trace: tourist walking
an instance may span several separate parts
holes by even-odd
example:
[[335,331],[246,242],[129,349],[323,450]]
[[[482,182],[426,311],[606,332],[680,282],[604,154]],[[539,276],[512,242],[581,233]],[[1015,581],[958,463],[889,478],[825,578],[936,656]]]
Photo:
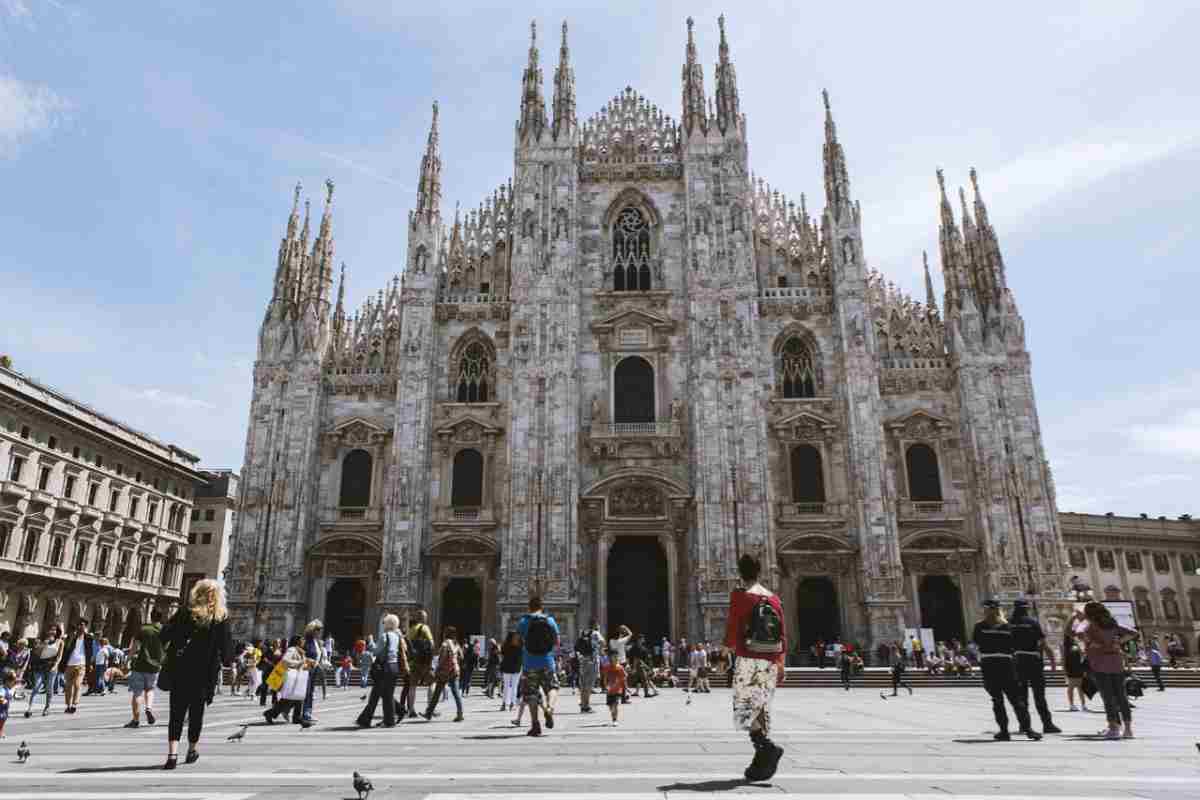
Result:
[[1091,601],[1084,606],[1086,624],[1082,625],[1080,633],[1085,649],[1089,669],[1103,700],[1108,726],[1107,730],[1099,732],[1105,739],[1134,738],[1131,709],[1126,690],[1122,646],[1137,637],[1135,632],[1120,626],[1102,603]]
[[494,698],[495,690],[499,683],[500,649],[498,644],[494,638],[489,638],[487,644],[484,679],[484,694],[489,699]]
[[786,649],[783,609],[779,597],[759,583],[761,566],[757,558],[745,553],[738,559],[737,567],[742,586],[731,592],[724,644],[736,653],[733,680],[733,716],[735,729],[748,732],[755,751],[752,762],[744,772],[745,779],[752,781],[768,780],[774,775],[784,750],[769,739],[771,720],[771,705],[777,684],[782,682],[785,676],[784,660]]
[[23,717],[31,718],[35,697],[40,690],[45,692],[45,703],[41,716],[48,716],[53,694],[54,669],[62,649],[62,631],[61,626],[55,625],[50,628],[45,640],[35,641],[31,649],[26,685],[28,689],[28,705]]
[[286,718],[291,714],[293,724],[300,724],[304,727],[301,717],[302,699],[293,699],[288,691],[299,678],[298,673],[310,669],[312,663],[304,654],[305,641],[303,636],[295,635],[279,657],[267,683],[273,685],[273,703],[271,708],[262,714],[268,724],[273,724],[279,716]]
[[844,648],[839,655],[837,664],[839,671],[842,684],[845,691],[850,691],[853,668],[853,660],[851,654]]
[[898,689],[903,686],[912,696],[913,690],[909,684],[904,680],[904,676],[906,669],[906,655],[898,642],[892,645],[889,657],[889,662],[893,692],[891,693],[893,697],[898,695]]
[[1083,682],[1086,671],[1086,666],[1082,649],[1074,627],[1068,625],[1064,631],[1063,646],[1063,665],[1066,678],[1069,710],[1073,712],[1079,710],[1075,703],[1075,696],[1077,692],[1081,709],[1087,711],[1086,698],[1083,688]]
[[[619,663],[625,668],[628,677],[628,648],[629,642],[632,637],[632,632],[626,625],[617,625],[615,632],[611,634],[608,643],[608,649],[613,650]],[[628,679],[626,685],[621,703],[629,703]],[[685,646],[685,640],[681,640],[681,647]],[[686,669],[686,659],[683,664]]]
[[462,655],[461,674],[459,683],[461,696],[469,695],[470,687],[473,675],[479,661],[479,657],[475,643],[465,636],[461,648]]
[[1157,685],[1158,691],[1163,692],[1165,689],[1162,677],[1163,658],[1157,641],[1152,641],[1150,645],[1150,650],[1148,654],[1148,659],[1153,677]]
[[382,703],[383,711],[382,726],[390,728],[397,724],[397,709],[402,720],[406,709],[402,704],[398,709],[394,697],[394,691],[397,681],[409,674],[409,666],[407,642],[400,632],[400,620],[395,614],[388,614],[382,619],[383,633],[371,656],[373,664],[378,665],[372,680],[371,694],[367,704],[356,720],[359,727],[371,727],[377,704]]
[[301,712],[301,723],[307,727],[314,723],[313,715],[315,685],[320,681],[324,700],[326,699],[325,692],[324,678],[325,670],[323,665],[328,662],[326,655],[322,636],[323,630],[323,623],[318,619],[314,619],[306,626],[304,638],[304,655],[312,664],[309,674],[308,684]]
[[1030,690],[1032,690],[1034,704],[1042,723],[1043,734],[1056,734],[1062,731],[1054,724],[1045,696],[1045,681],[1043,653],[1050,656],[1052,669],[1054,665],[1054,653],[1047,647],[1044,634],[1036,618],[1030,614],[1030,602],[1021,598],[1014,601],[1013,614],[1010,621],[1018,692],[1027,705]]
[[434,678],[435,685],[423,717],[429,722],[435,714],[436,708],[447,688],[455,701],[457,712],[454,722],[464,721],[462,696],[459,684],[461,673],[460,661],[464,655],[457,641],[457,629],[453,626],[447,626],[444,630],[442,643],[439,649]]
[[223,586],[213,579],[203,579],[193,587],[189,597],[189,606],[180,609],[160,632],[160,639],[166,655],[162,672],[169,676],[170,708],[168,738],[168,757],[163,769],[175,769],[177,760],[177,751],[185,719],[188,724],[188,750],[185,763],[192,764],[200,758],[197,748],[202,729],[205,707],[213,702],[221,669],[233,658]]
[[554,729],[554,712],[559,687],[554,654],[559,642],[559,629],[555,619],[544,612],[541,597],[535,596],[529,600],[529,612],[521,618],[517,626],[523,645],[522,656],[524,677],[526,684],[523,701],[530,709],[531,726],[527,734],[535,737],[543,735],[539,717],[539,698],[544,694],[545,698],[544,713],[546,728]]
[[636,678],[643,697],[648,698],[657,696],[658,691],[654,684],[648,667],[649,653],[643,634],[639,634],[627,651],[629,659],[630,674]]
[[6,667],[0,670],[0,739],[5,738],[4,729],[6,723],[15,698],[15,688],[17,681],[17,676],[16,672]]
[[615,649],[609,648],[601,669],[603,682],[606,694],[606,701],[610,714],[612,728],[618,726],[620,705],[627,691],[627,676],[624,668],[617,659],[617,655]]
[[992,700],[993,712],[1000,731],[993,738],[998,741],[1008,741],[1011,737],[1008,730],[1008,717],[1005,705],[1006,696],[1016,714],[1021,731],[1031,740],[1040,740],[1042,735],[1032,730],[1030,717],[1025,700],[1017,690],[1013,660],[1013,639],[1011,630],[997,600],[989,600],[984,603],[984,619],[975,625],[972,641],[978,646],[985,688]]
[[[416,689],[423,684],[429,686],[431,691],[432,677],[434,640],[428,624],[428,615],[424,609],[419,609],[408,628],[407,637],[410,670],[405,679],[401,703],[407,710],[407,718],[417,718]],[[427,702],[431,696],[427,693]]]
[[64,700],[66,706],[65,713],[72,714],[77,712],[78,702],[81,695],[84,675],[93,665],[95,642],[88,630],[87,620],[80,619],[77,623],[74,631],[64,644],[57,667],[65,675]]
[[603,638],[598,629],[598,623],[593,618],[587,628],[580,635],[576,642],[575,649],[578,661],[578,682],[580,697],[580,713],[593,713],[591,706],[591,696],[595,688],[597,678],[599,661],[603,646]]
[[161,635],[163,613],[156,608],[151,611],[150,622],[142,626],[135,640],[137,648],[127,680],[131,703],[132,720],[123,727],[130,728],[139,728],[141,715],[144,709],[147,724],[154,725],[156,721],[153,709],[154,694],[164,658],[164,651]]
[[376,645],[373,635],[368,637],[368,641],[358,640],[355,645],[355,652],[360,672],[360,684],[363,689],[367,688],[373,662]]
[[515,630],[508,632],[501,650],[502,701],[501,710],[511,710],[516,707],[519,684],[522,668],[522,645],[520,636]]

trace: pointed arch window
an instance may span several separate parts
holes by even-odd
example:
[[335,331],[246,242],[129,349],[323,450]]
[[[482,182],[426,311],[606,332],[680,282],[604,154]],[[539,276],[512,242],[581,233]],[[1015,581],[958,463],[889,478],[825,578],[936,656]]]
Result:
[[479,451],[472,449],[464,449],[455,454],[452,471],[451,494],[451,507],[456,508],[478,508],[482,505],[483,491],[483,457]]
[[793,336],[784,343],[780,353],[780,367],[781,393],[784,398],[808,398],[816,396],[816,379],[812,352],[808,345],[798,337]]
[[491,398],[491,387],[489,383],[490,367],[489,354],[481,342],[472,342],[464,350],[459,360],[456,388],[456,400],[460,403],[487,403]]
[[643,212],[632,206],[627,206],[620,211],[613,225],[613,258],[612,271],[614,291],[647,291],[651,289],[650,250],[650,228]]
[[362,450],[354,450],[347,454],[343,462],[339,502],[339,506],[353,508],[364,508],[370,505],[373,460],[370,454]]

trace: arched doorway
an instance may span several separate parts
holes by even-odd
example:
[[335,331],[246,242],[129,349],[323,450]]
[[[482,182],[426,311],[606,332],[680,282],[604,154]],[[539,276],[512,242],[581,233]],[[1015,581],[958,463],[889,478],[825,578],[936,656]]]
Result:
[[345,456],[343,463],[341,484],[338,504],[342,507],[362,508],[370,505],[372,469],[372,456],[364,450],[354,450]]
[[963,615],[961,590],[949,575],[927,575],[921,579],[918,591],[921,615],[921,627],[932,628],[936,641],[965,640],[965,625]]
[[449,625],[454,625],[461,639],[482,632],[482,614],[483,592],[477,579],[462,577],[453,577],[447,583],[442,592],[441,605],[441,620],[442,630]]
[[924,444],[918,443],[910,446],[906,453],[906,461],[910,500],[917,501],[941,502],[943,499],[937,455],[932,448]]
[[613,380],[614,414],[613,423],[643,423],[655,421],[655,403],[654,370],[650,363],[638,356],[632,356],[622,360],[616,367]]
[[800,650],[806,652],[809,647],[817,641],[831,642],[840,640],[840,615],[836,586],[829,577],[806,577],[801,580],[797,589],[796,618],[798,622],[797,644]]
[[616,538],[609,551],[606,569],[607,624],[611,630],[622,624],[627,626],[636,634],[645,634],[648,643],[655,642],[670,634],[669,573],[668,560],[656,536],[623,535]]
[[362,580],[355,578],[339,578],[334,581],[327,592],[324,623],[326,632],[334,637],[336,649],[347,650],[355,640],[365,635],[365,622],[366,590]]

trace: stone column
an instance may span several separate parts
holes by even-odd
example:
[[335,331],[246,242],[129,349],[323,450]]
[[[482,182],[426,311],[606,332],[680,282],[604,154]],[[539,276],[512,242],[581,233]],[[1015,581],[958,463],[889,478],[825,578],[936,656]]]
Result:
[[678,591],[679,581],[677,575],[677,566],[678,562],[674,538],[666,532],[658,535],[660,546],[664,549],[668,564],[668,588],[670,636],[674,642],[679,638],[679,595]]
[[595,576],[596,584],[595,588],[597,605],[594,616],[599,620],[601,630],[607,632],[608,630],[606,585],[607,581],[607,558],[613,542],[613,535],[605,533],[596,538],[596,561]]

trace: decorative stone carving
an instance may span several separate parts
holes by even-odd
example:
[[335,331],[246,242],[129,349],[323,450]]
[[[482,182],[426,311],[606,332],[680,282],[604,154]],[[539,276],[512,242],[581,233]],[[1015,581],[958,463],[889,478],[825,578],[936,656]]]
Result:
[[644,516],[660,516],[663,512],[663,501],[661,493],[655,488],[643,486],[624,486],[614,489],[609,496],[609,513],[613,516],[625,516],[629,517]]

